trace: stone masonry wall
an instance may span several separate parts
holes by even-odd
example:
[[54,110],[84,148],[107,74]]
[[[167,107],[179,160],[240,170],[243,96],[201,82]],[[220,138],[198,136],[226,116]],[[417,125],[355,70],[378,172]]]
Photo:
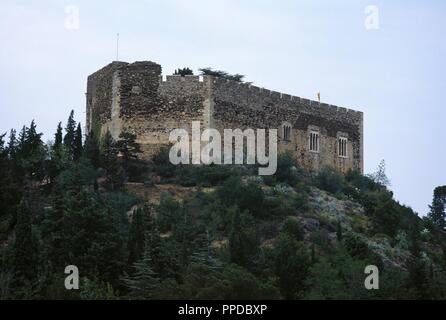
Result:
[[[183,128],[191,132],[191,121],[201,121],[202,128],[210,127],[218,129],[254,128],[278,129],[279,140],[278,147],[279,153],[290,149],[301,164],[311,170],[317,170],[324,166],[332,166],[344,171],[353,168],[363,171],[363,112],[346,109],[272,91],[249,85],[208,76],[173,76],[161,77],[161,65],[151,62],[137,62],[130,64],[123,62],[113,62],[88,77],[87,92],[87,131],[99,128],[102,135],[109,129],[116,140],[123,130],[135,133],[146,158],[157,151],[161,145],[167,144],[170,131],[177,128]],[[309,151],[309,130],[317,130],[320,134],[320,149],[318,153]],[[338,157],[337,143],[340,136],[348,138],[347,157]],[[284,124],[291,126],[291,141],[285,141],[282,136]]]
[[136,62],[131,64],[119,62],[114,62],[95,73],[88,78],[87,93],[87,131],[94,129],[95,123],[99,123],[100,130],[99,134],[103,135],[108,129],[114,138],[118,139],[120,133],[124,131],[135,133],[144,153],[144,157],[148,157],[158,150],[161,145],[168,143],[169,131],[178,128],[183,128],[189,131],[192,121],[200,121],[204,124],[209,123],[210,78],[194,76],[173,76],[161,77],[161,66],[152,62]]
[[[278,146],[279,153],[287,150],[292,151],[300,163],[308,169],[317,170],[324,166],[333,166],[344,172],[351,168],[363,171],[362,130],[363,116],[362,112],[346,109],[272,91],[249,85],[221,79],[216,79],[213,84],[214,114],[214,126],[220,130],[224,128],[277,128],[279,137]],[[320,149],[318,153],[309,151],[309,135],[311,129],[320,132]],[[347,149],[347,157],[339,157],[337,147],[339,136],[348,138]],[[291,140],[286,142],[283,138],[283,124],[291,125]]]

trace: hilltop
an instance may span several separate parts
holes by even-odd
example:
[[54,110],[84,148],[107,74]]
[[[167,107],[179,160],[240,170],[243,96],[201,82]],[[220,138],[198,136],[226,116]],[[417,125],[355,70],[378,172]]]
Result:
[[[99,141],[92,132],[83,143],[80,125],[76,125],[71,113],[64,135],[60,123],[53,144],[44,144],[33,122],[16,136],[12,130],[8,144],[0,138],[0,192],[2,207],[0,218],[0,293],[2,299],[19,298],[60,299],[154,299],[392,299],[445,299],[446,235],[436,226],[437,220],[418,217],[411,209],[398,203],[386,186],[387,180],[383,166],[374,175],[366,176],[351,170],[344,174],[328,167],[314,173],[306,171],[297,164],[291,154],[285,153],[279,157],[277,172],[272,176],[257,176],[257,166],[189,165],[174,166],[168,160],[168,150],[163,148],[149,161],[138,159],[139,147],[133,135],[124,133],[117,142],[108,134]],[[67,265],[77,265],[81,275],[79,290],[67,291],[64,286],[64,270]],[[379,290],[366,290],[364,286],[364,268],[373,264],[379,268]]]

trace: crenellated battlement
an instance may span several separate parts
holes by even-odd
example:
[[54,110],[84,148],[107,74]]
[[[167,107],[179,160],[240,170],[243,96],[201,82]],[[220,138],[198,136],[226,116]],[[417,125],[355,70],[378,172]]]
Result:
[[186,85],[190,83],[203,83],[204,86],[210,80],[213,84],[220,85],[230,86],[242,95],[256,96],[259,100],[267,98],[267,99],[281,103],[288,103],[299,105],[305,107],[320,108],[312,111],[322,111],[330,113],[347,113],[353,117],[362,117],[362,112],[352,109],[338,106],[304,98],[297,96],[275,91],[249,84],[227,79],[206,75],[188,75],[184,76],[176,75],[160,75],[159,77],[161,86],[170,84],[175,85],[181,84]]
[[[188,128],[192,121],[200,121],[204,127],[211,127],[219,129],[230,128],[275,128],[279,130],[279,146],[281,150],[290,150],[300,157],[299,161],[311,168],[316,169],[322,165],[337,165],[342,171],[351,168],[362,169],[362,148],[363,113],[358,111],[260,87],[250,84],[207,75],[162,75],[160,65],[150,61],[140,61],[131,63],[115,61],[88,76],[87,89],[87,130],[101,127],[101,133],[108,129],[116,139],[123,130],[134,132],[147,152],[151,153],[163,144],[168,143],[168,133],[175,128]],[[308,131],[320,129],[321,139],[321,153],[308,153]],[[337,137],[340,135],[349,139],[349,157],[340,158],[336,156]],[[280,133],[283,125],[292,126],[292,135],[284,140]]]

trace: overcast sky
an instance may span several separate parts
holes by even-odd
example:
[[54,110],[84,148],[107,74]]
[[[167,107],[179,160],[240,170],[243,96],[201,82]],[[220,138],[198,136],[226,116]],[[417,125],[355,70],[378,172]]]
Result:
[[[247,80],[258,86],[311,99],[320,91],[321,101],[363,111],[365,124],[365,173],[374,171],[381,159],[385,159],[395,198],[413,208],[422,215],[427,213],[433,188],[446,182],[445,158],[446,80],[446,1],[360,1],[356,0],[260,1],[218,1],[214,0],[154,1],[39,1],[1,0],[0,8],[0,133],[28,124],[34,118],[45,140],[52,139],[58,121],[65,121],[73,108],[78,121],[85,121],[85,96],[87,76],[116,58],[116,32],[120,33],[120,61],[151,60],[161,64],[164,74],[171,74],[177,67],[210,67],[247,75]],[[365,10],[372,4],[372,11]],[[75,15],[78,10],[78,26]]]

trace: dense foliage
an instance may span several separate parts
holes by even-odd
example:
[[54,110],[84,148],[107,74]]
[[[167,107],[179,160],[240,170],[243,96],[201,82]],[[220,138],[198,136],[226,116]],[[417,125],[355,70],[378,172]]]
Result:
[[[11,130],[8,141],[0,134],[0,299],[176,299],[389,299],[446,298],[446,243],[443,232],[445,225],[445,186],[435,189],[431,211],[427,218],[420,219],[411,209],[394,201],[382,163],[376,174],[367,177],[351,170],[345,175],[327,167],[315,174],[302,170],[289,153],[279,157],[277,174],[269,177],[258,177],[256,166],[172,166],[168,160],[168,149],[163,149],[149,162],[140,160],[141,151],[132,134],[123,132],[116,142],[108,132],[100,139],[92,132],[84,138],[72,111],[65,128],[59,123],[52,143],[44,144],[34,122],[20,131]],[[380,290],[364,289],[364,267],[371,264],[378,266],[380,271]],[[77,265],[81,278],[79,290],[66,290],[64,286],[64,270],[67,265]],[[129,192],[136,185],[143,193]],[[168,186],[158,195],[156,190],[162,185]]]

